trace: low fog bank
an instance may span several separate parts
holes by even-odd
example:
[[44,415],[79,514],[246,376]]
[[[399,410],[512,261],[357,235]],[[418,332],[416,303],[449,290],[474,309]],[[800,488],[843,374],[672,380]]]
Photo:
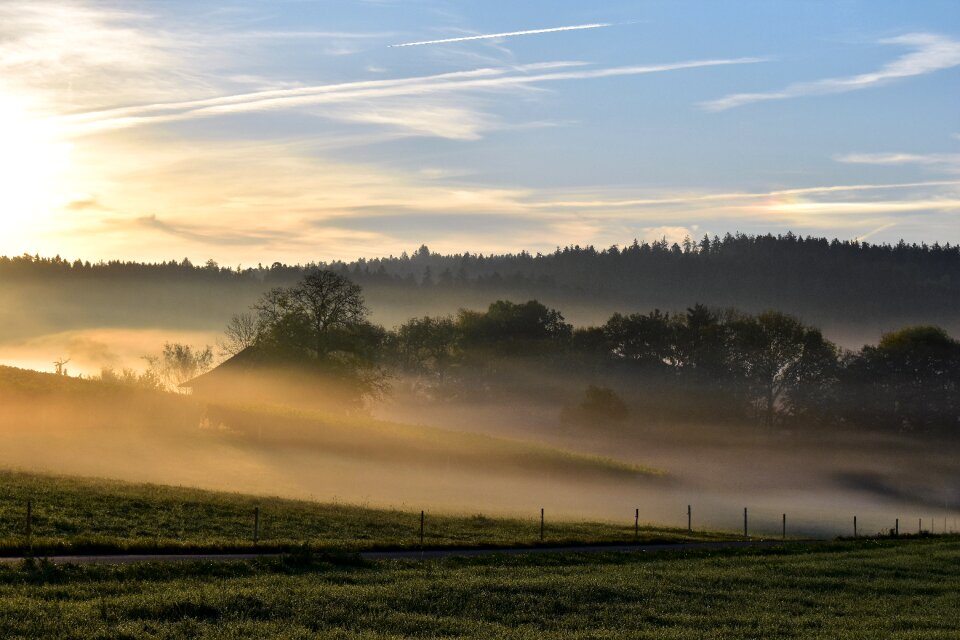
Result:
[[591,497],[609,491],[625,496],[638,486],[668,482],[609,462],[508,439],[445,437],[445,432],[376,421],[361,414],[316,414],[307,409],[295,411],[265,406],[234,405],[230,411],[244,416],[243,422],[231,418],[220,406],[218,412],[190,397],[121,388],[98,382],[6,369],[0,380],[0,466],[22,470],[100,477],[267,495],[405,508],[522,515],[544,506],[559,514],[603,517],[608,511]]
[[121,328],[99,327],[56,332],[18,339],[0,340],[0,365],[4,365],[49,372],[54,372],[57,361],[61,361],[70,375],[95,376],[104,369],[144,371],[147,367],[145,356],[155,354],[163,344],[170,342],[199,345],[207,344],[214,345],[221,335],[221,330],[209,330],[178,331],[171,328]]
[[614,517],[633,501],[652,521],[686,527],[688,504],[694,509],[694,525],[742,531],[744,506],[750,511],[751,530],[780,533],[782,514],[788,513],[788,532],[825,535],[852,534],[852,516],[857,516],[860,533],[887,532],[899,517],[904,531],[915,531],[918,518],[924,518],[926,531],[933,516],[938,518],[937,530],[960,515],[960,471],[955,462],[960,449],[957,443],[915,437],[812,428],[770,429],[726,423],[686,423],[633,417],[618,425],[571,429],[561,423],[559,408],[551,404],[452,402],[436,404],[408,397],[394,399],[376,408],[378,414],[465,430],[537,439],[555,446],[647,464],[665,470],[671,482],[622,491],[605,491],[592,497],[605,517]]
[[[548,519],[598,519],[632,524],[633,510],[639,507],[641,523],[686,527],[688,504],[693,507],[693,527],[742,531],[744,506],[749,508],[751,535],[779,534],[782,514],[787,512],[789,534],[832,535],[852,533],[852,516],[858,516],[860,533],[887,532],[899,516],[903,533],[911,531],[918,518],[937,518],[937,530],[956,516],[960,487],[953,449],[895,436],[866,439],[850,433],[760,433],[755,429],[718,424],[714,427],[648,422],[639,417],[613,430],[573,431],[559,428],[557,408],[529,403],[522,406],[500,403],[424,403],[422,398],[396,396],[372,410],[391,422],[379,422],[362,414],[315,414],[305,409],[293,414],[268,407],[235,406],[247,416],[247,423],[219,422],[220,415],[196,398],[111,387],[103,383],[24,373],[11,383],[8,375],[0,392],[0,467],[24,470],[90,476],[256,494],[407,509],[535,518],[544,507]],[[553,447],[664,469],[666,476],[654,477],[605,466],[602,458],[570,459]],[[510,436],[510,440],[473,440],[476,432]],[[533,441],[550,446],[528,451],[521,443]],[[458,428],[461,432],[409,426],[403,424]]]

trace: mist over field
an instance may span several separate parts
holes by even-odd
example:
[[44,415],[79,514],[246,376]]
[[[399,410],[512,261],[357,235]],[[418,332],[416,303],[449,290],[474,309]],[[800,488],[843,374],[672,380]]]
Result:
[[[629,522],[636,508],[643,522],[686,527],[689,504],[694,527],[739,530],[748,507],[751,532],[777,534],[785,512],[791,534],[848,534],[856,514],[860,532],[888,532],[897,520],[944,528],[960,503],[960,474],[957,470],[955,317],[951,297],[930,298],[910,310],[852,278],[819,297],[785,298],[771,280],[749,298],[703,287],[705,280],[726,281],[744,267],[725,266],[722,247],[716,254],[722,271],[710,273],[704,255],[660,248],[643,259],[684,261],[701,279],[637,289],[626,271],[604,276],[624,283],[605,292],[542,278],[483,276],[478,258],[458,261],[479,270],[455,282],[441,257],[422,250],[414,257],[380,263],[235,271],[209,265],[88,265],[24,258],[2,262],[0,363],[10,366],[0,376],[0,463],[3,467],[379,506],[532,517],[543,507],[551,517]],[[955,247],[936,251],[914,247],[911,277],[947,291],[957,258]],[[886,402],[904,390],[897,357],[934,357],[920,380],[932,395]],[[852,286],[875,316],[843,316],[841,298]],[[576,254],[589,265],[630,256],[625,252]],[[330,312],[328,295],[343,295],[350,313]],[[502,266],[529,261],[529,257],[497,258]],[[877,249],[893,273],[898,259]],[[889,288],[908,287],[903,277],[885,282]],[[793,250],[794,239],[780,239],[781,251]],[[801,313],[782,314],[775,304]],[[760,240],[737,239],[748,248]]]
[[[754,428],[723,425],[647,422],[638,418],[609,431],[570,433],[559,428],[556,407],[505,403],[447,403],[436,409],[400,395],[370,407],[374,416],[390,422],[346,415],[290,416],[273,410],[242,407],[249,420],[239,429],[211,422],[208,409],[189,397],[82,388],[16,395],[9,391],[10,379],[25,375],[7,370],[0,419],[4,441],[0,463],[5,468],[187,486],[254,494],[453,513],[534,517],[542,507],[551,518],[605,520],[630,523],[634,508],[640,508],[641,522],[685,528],[687,505],[692,505],[695,528],[741,530],[743,507],[749,507],[752,533],[778,534],[782,512],[787,512],[790,534],[849,534],[853,515],[858,515],[861,533],[887,532],[899,516],[905,532],[921,517],[941,530],[944,516],[952,527],[960,484],[955,463],[957,448],[908,437],[821,432],[758,433]],[[489,434],[505,440],[477,439],[473,434]],[[439,432],[404,424],[438,426]]]

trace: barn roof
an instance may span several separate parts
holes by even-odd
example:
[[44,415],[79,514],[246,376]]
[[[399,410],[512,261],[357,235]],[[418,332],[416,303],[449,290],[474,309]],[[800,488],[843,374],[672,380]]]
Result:
[[180,388],[193,388],[198,384],[203,384],[217,381],[226,374],[234,374],[248,372],[261,367],[264,363],[264,359],[261,353],[253,346],[249,346],[209,371],[180,384]]

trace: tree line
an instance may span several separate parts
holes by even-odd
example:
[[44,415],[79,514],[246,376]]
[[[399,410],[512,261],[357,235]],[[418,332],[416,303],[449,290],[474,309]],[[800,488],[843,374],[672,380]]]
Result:
[[[534,300],[518,303],[499,299],[483,311],[463,309],[453,315],[413,318],[389,331],[370,322],[360,286],[333,270],[316,270],[292,287],[276,287],[265,293],[250,313],[234,316],[221,349],[228,355],[254,351],[272,362],[296,363],[353,386],[357,399],[383,392],[390,378],[414,381],[420,391],[434,399],[537,396],[569,403],[570,389],[588,389],[579,416],[588,420],[590,403],[622,415],[618,401],[642,418],[663,419],[750,421],[770,427],[778,424],[841,425],[914,432],[956,431],[960,425],[960,343],[936,326],[913,326],[886,334],[877,345],[850,352],[836,347],[817,328],[781,311],[750,313],[695,304],[684,312],[616,313],[599,326],[573,327],[560,312]],[[568,406],[567,416],[579,413]]]
[[35,256],[0,257],[0,279],[9,283],[23,280],[72,281],[78,278],[87,280],[191,283],[258,291],[270,286],[291,286],[313,270],[332,270],[364,287],[438,296],[465,290],[486,292],[495,297],[612,301],[637,306],[681,309],[693,299],[714,307],[734,307],[755,311],[772,308],[818,320],[890,318],[901,319],[956,317],[960,310],[960,246],[948,244],[878,244],[787,234],[779,235],[730,234],[668,243],[665,239],[604,248],[568,246],[549,253],[488,255],[472,253],[440,255],[423,246],[410,254],[344,262],[315,262],[303,265],[222,266],[211,260],[197,266],[186,259],[153,264],[116,261],[93,263]]

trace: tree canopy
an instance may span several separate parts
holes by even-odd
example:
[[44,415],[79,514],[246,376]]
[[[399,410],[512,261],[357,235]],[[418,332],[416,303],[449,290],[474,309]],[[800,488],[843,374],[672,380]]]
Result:
[[266,292],[253,307],[254,314],[235,315],[226,329],[226,352],[238,353],[247,348],[255,350],[259,359],[275,366],[294,367],[327,377],[329,383],[335,383],[343,390],[350,390],[351,402],[358,402],[362,397],[377,393],[382,389],[383,371],[378,365],[379,353],[385,337],[385,330],[367,321],[368,313],[360,287],[342,275],[329,271],[320,270],[308,273],[299,283],[291,287],[276,287]]

